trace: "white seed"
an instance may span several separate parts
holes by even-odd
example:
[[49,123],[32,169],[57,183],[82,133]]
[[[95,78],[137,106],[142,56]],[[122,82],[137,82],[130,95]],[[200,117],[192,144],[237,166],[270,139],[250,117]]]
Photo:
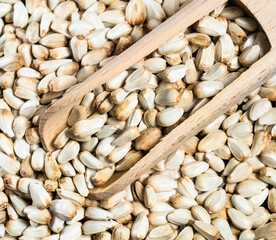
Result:
[[98,159],[89,152],[88,151],[85,151],[81,152],[79,156],[82,163],[86,166],[92,169],[99,169],[103,168],[103,164],[98,160],[100,159]]
[[25,208],[24,209],[24,213],[26,213],[28,218],[29,219],[34,222],[38,224],[48,224],[50,221],[52,217],[49,211],[46,209],[41,210],[34,206],[29,206]]
[[13,141],[4,134],[2,133],[0,133],[0,148],[3,152],[9,156],[9,157],[14,158],[15,154],[14,156],[14,145]]
[[65,226],[60,235],[60,240],[64,240],[70,238],[75,239],[81,236],[82,232],[82,223],[80,222],[76,222],[70,225]]
[[57,159],[60,164],[63,164],[75,158],[79,152],[80,148],[80,146],[78,142],[74,141],[70,140],[72,141],[67,142],[66,144],[60,152]]
[[97,114],[93,114],[89,119],[79,121],[73,125],[72,130],[75,136],[83,138],[92,135],[98,131],[103,126],[107,119],[107,117],[104,113],[103,115],[99,114],[95,113]]
[[192,227],[188,226],[187,225],[184,229],[183,227],[183,230],[181,230],[176,238],[176,240],[180,240],[184,238],[184,239],[191,240],[193,239],[193,235],[194,236]]
[[207,211],[211,213],[214,212],[218,212],[224,207],[226,200],[226,193],[224,189],[219,189],[219,190],[212,192],[206,199],[204,203],[204,205]]
[[196,220],[202,221],[207,223],[211,223],[211,219],[209,214],[205,208],[199,205],[194,205],[191,209],[192,217]]
[[157,238],[161,238],[165,240],[172,239],[170,238],[175,238],[177,234],[173,227],[169,224],[167,224],[165,225],[156,227],[151,230],[148,235],[146,239],[148,240],[152,240]]
[[215,218],[212,222],[213,225],[217,227],[220,231],[221,236],[226,240],[230,240],[234,239],[234,237],[231,231],[230,226],[226,219],[225,219],[221,217],[217,217],[219,218]]
[[65,221],[71,220],[74,218],[77,213],[75,206],[69,200],[65,199],[57,199],[53,200],[50,206],[50,208],[57,216],[63,220],[67,220]]
[[196,180],[195,185],[196,189],[200,190],[201,191],[208,191],[215,190],[222,182],[222,178],[218,176],[208,174],[207,172],[196,177]]
[[193,224],[194,228],[207,239],[209,240],[213,239],[217,239],[219,237],[220,233],[219,229],[216,227],[210,224],[204,222],[198,221],[194,221]]
[[6,231],[12,236],[18,237],[21,236],[22,232],[28,227],[28,225],[27,221],[26,221],[22,219],[17,219],[15,220],[9,220],[6,224]]
[[14,26],[24,28],[28,23],[28,14],[27,10],[25,6],[22,2],[18,2],[14,4],[13,21]]
[[88,234],[93,234],[102,232],[107,230],[111,228],[112,227],[112,223],[109,221],[98,221],[88,220],[90,221],[86,221],[82,226],[83,233],[87,235]]
[[242,213],[237,210],[233,208],[229,208],[227,211],[227,213],[231,221],[237,228],[242,230],[251,229],[252,225],[252,220],[248,217]]
[[152,187],[154,191],[159,192],[166,191],[170,191],[175,188],[177,187],[177,183],[173,179],[160,175],[154,175],[150,177],[149,177],[147,181],[147,184]]
[[182,226],[187,224],[192,218],[191,213],[189,210],[183,209],[177,209],[173,212],[168,214],[167,218],[169,222],[173,223],[174,224]]
[[33,203],[37,208],[42,209],[47,208],[51,203],[52,202],[50,197],[46,190],[41,185],[34,183],[30,183],[29,190],[30,188],[30,193]]
[[209,152],[205,154],[205,158],[206,162],[210,165],[211,168],[217,172],[220,172],[224,170],[225,168],[225,164],[223,160],[215,155],[213,152]]
[[177,191],[181,194],[185,196],[191,197],[192,198],[196,198],[196,197],[198,194],[197,189],[196,191],[193,181],[188,177],[186,176],[178,180],[177,185]]
[[241,195],[233,194],[231,198],[232,203],[236,209],[246,215],[251,215],[253,212],[253,206],[251,202],[246,199],[242,196]]
[[270,218],[270,213],[263,207],[259,207],[255,209],[254,210],[253,214],[249,216],[252,222],[252,226],[253,228],[257,228],[262,226],[267,223],[267,222]]
[[89,191],[86,184],[84,174],[77,174],[73,177],[73,181],[77,189],[80,194],[81,195],[85,197],[87,197],[89,193]]
[[239,160],[241,161],[247,158],[251,157],[251,152],[248,146],[244,143],[240,141],[233,138],[228,138],[228,146],[233,155]]
[[206,152],[210,152],[215,150],[224,145],[226,141],[227,137],[226,135],[223,131],[219,130],[214,130],[211,132],[199,142],[198,149],[199,151]]
[[12,112],[6,109],[0,109],[0,129],[9,137],[14,137],[14,133],[12,128],[12,124],[14,119]]
[[208,163],[201,161],[194,161],[196,162],[191,162],[183,165],[181,168],[182,175],[191,178],[195,177],[201,174],[206,171],[209,167]]
[[144,197],[144,202],[146,207],[150,208],[154,207],[157,202],[157,199],[156,194],[153,188],[149,185],[148,184],[145,188]]
[[116,147],[124,145],[140,136],[140,133],[138,128],[136,127],[130,127],[126,129],[125,128],[124,132],[119,135],[112,143],[112,145],[116,146]]
[[165,109],[158,112],[157,117],[156,115],[158,125],[162,126],[163,127],[168,127],[174,125],[182,116],[184,112],[183,108],[177,107],[168,107],[170,108],[165,108]]
[[174,66],[172,67],[168,67],[163,71],[162,76],[165,81],[173,83],[178,81],[182,79],[186,74],[187,68],[187,66],[183,65],[179,64],[181,65]]
[[260,125],[271,125],[276,124],[276,108],[272,108],[265,113],[261,115],[258,121]]
[[85,216],[89,218],[90,219],[95,220],[106,221],[112,219],[113,215],[112,213],[108,211],[98,207],[88,207],[85,212]]
[[20,166],[20,162],[11,158],[5,154],[1,152],[0,153],[0,166],[2,171],[4,171],[4,173],[16,174],[19,170]]
[[227,182],[230,183],[236,183],[241,182],[249,177],[250,175],[253,171],[252,167],[247,163],[245,162],[238,164],[233,170],[227,178]]
[[258,60],[260,56],[260,52],[261,50],[259,45],[255,45],[253,46],[247,47],[242,53],[239,57],[239,60],[241,64],[247,67],[248,67],[254,63]]
[[133,208],[131,204],[127,201],[121,201],[123,202],[119,203],[113,207],[109,210],[113,215],[113,219],[120,219],[126,216],[132,212]]
[[207,17],[203,17],[199,22],[196,29],[200,32],[206,34],[210,36],[221,36],[225,34],[226,33],[226,29],[225,28],[219,21],[212,17],[206,16]]
[[224,87],[223,83],[218,81],[205,81],[198,83],[195,88],[195,93],[198,98],[206,98],[211,97],[215,95],[223,89]]
[[259,180],[245,180],[237,185],[236,189],[237,193],[244,197],[252,197],[260,193],[266,188],[267,184]]
[[215,63],[208,72],[204,73],[202,77],[201,76],[201,80],[208,81],[217,81],[221,79],[228,73],[227,70],[227,66],[225,64],[221,63]]
[[269,191],[266,187],[265,189],[261,191],[255,195],[249,198],[249,201],[253,204],[254,208],[256,208],[262,205],[266,199],[268,195]]

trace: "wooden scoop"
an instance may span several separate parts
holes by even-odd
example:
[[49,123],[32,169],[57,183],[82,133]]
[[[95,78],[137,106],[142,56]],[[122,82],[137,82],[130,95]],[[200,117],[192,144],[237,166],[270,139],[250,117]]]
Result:
[[[115,173],[110,180],[103,186],[90,190],[89,198],[94,199],[104,199],[123,189],[129,184],[139,177],[147,170],[181,146],[186,141],[190,138],[195,135],[215,119],[241,100],[275,74],[276,74],[276,24],[274,19],[276,15],[276,0],[240,0],[234,2],[250,12],[259,22],[270,42],[271,46],[271,51],[254,64],[236,80],[219,93],[208,103],[196,112],[168,134],[145,156],[126,172]],[[74,106],[79,104],[83,96],[94,89],[133,65],[139,60],[146,56],[177,34],[222,4],[227,0],[193,0],[186,6],[125,51],[82,83],[75,86],[73,90],[66,94],[45,111],[41,118],[39,126],[39,132],[42,139],[43,146],[49,151],[55,150],[52,144],[58,133],[62,131],[66,126],[67,119],[71,110]]]

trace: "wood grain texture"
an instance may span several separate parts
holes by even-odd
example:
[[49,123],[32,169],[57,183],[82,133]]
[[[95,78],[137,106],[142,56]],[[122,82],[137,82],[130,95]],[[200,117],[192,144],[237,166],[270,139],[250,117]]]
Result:
[[252,14],[258,21],[267,35],[268,38],[272,46],[272,48],[276,47],[276,0],[243,0],[239,1],[235,1],[237,2],[241,2]]
[[187,140],[199,132],[210,123],[257,88],[276,73],[276,67],[275,63],[276,55],[276,50],[275,48],[267,54],[260,60],[250,67],[251,68],[245,72],[235,81],[219,93],[208,103],[197,111],[167,135],[145,156],[130,169],[118,178],[114,176],[117,180],[113,181],[108,185],[103,187],[92,189],[88,197],[92,199],[105,199],[111,196],[115,193],[124,189],[129,184],[138,178],[146,171],[151,168],[178,148]]
[[54,139],[60,131],[61,132],[66,126],[66,122],[71,109],[75,106],[79,104],[83,96],[94,89],[133,65],[139,60],[148,55],[163,44],[217,7],[227,1],[225,0],[194,0],[163,23],[149,33],[101,69],[91,76],[85,81],[75,86],[74,89],[57,101],[45,111],[41,117],[39,125],[39,132],[43,146],[46,150],[51,151],[56,150],[52,144]]
[[[276,15],[276,0],[241,0],[241,2],[252,12],[264,29],[269,39],[272,46],[272,50],[245,72],[235,81],[219,93],[209,102],[167,135],[143,158],[130,169],[123,173],[115,174],[110,183],[103,187],[90,190],[89,198],[94,199],[104,199],[123,189],[147,170],[181,146],[184,142],[189,143],[188,139],[195,135],[211,122],[241,100],[247,95],[262,84],[270,77],[276,73],[276,67],[274,62],[276,58],[276,33],[274,19]],[[124,52],[84,82],[76,86],[73,91],[67,94],[61,99],[55,102],[43,115],[41,119],[39,129],[44,147],[49,150],[53,150],[52,142],[57,133],[65,127],[67,118],[71,109],[74,105],[78,105],[82,97],[93,89],[115,76],[132,65],[138,60],[144,57],[160,46],[172,37],[224,2],[224,0],[194,0],[188,5]]]
[[164,137],[153,149],[130,169],[122,174],[115,176],[110,183],[100,188],[92,189],[88,197],[92,199],[105,199],[111,196],[115,193],[124,189],[127,185],[131,183],[141,176],[145,171],[151,168],[174,151],[185,143],[189,143],[189,139],[199,132],[210,123],[233,106],[239,102],[254,90],[260,86],[271,77],[276,74],[276,65],[275,61],[276,57],[276,23],[274,19],[276,16],[276,0],[241,0],[242,3],[257,19],[266,33],[272,47],[270,52],[254,64],[236,80],[216,95],[213,99]]

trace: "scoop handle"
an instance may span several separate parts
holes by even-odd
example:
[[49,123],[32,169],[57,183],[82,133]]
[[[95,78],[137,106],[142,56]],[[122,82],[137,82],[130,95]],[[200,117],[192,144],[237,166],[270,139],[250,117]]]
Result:
[[156,165],[161,160],[165,158],[170,154],[175,151],[189,139],[201,131],[205,127],[217,118],[243,99],[253,91],[259,87],[267,80],[276,74],[276,66],[275,62],[276,56],[276,49],[274,48],[262,58],[254,64],[237,79],[219,93],[210,101],[184,121],[167,135],[146,155],[131,168],[123,174],[115,175],[113,179],[109,182],[110,184],[103,187],[95,188],[90,191],[89,198],[94,199],[105,199],[122,190],[128,185],[137,179],[149,169]]
[[73,89],[54,103],[42,114],[39,125],[39,131],[42,143],[44,148],[49,151],[55,151],[53,144],[54,139],[66,126],[67,119],[72,108],[80,103],[83,96],[106,82],[130,67],[138,61],[149,54],[176,35],[210,12],[217,7],[227,1],[225,0],[193,0],[179,11],[146,35],[145,36],[107,64],[102,68],[83,82],[73,87]]

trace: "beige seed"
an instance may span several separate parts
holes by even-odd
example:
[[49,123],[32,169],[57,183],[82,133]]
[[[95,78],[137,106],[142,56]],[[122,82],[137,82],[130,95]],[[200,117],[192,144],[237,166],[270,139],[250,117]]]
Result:
[[64,35],[56,33],[52,33],[45,36],[39,40],[40,44],[46,47],[52,48],[63,47],[66,45],[66,39]]
[[265,226],[260,227],[255,230],[255,238],[258,239],[263,239],[261,238],[271,240],[276,237],[276,234],[275,229],[276,225],[275,222],[271,222],[264,225]]
[[251,229],[252,225],[252,222],[250,218],[245,215],[237,210],[233,208],[229,208],[227,211],[227,213],[231,221],[237,228],[242,230]]
[[270,184],[275,187],[276,185],[276,170],[273,168],[269,167],[265,167],[260,170],[260,179],[265,182],[269,184]]
[[33,203],[37,208],[42,209],[46,208],[52,203],[51,199],[49,195],[45,189],[45,188],[38,184],[34,183],[30,183],[29,190],[30,188],[30,193]]
[[241,161],[247,158],[251,157],[251,152],[248,146],[244,143],[240,141],[233,138],[228,138],[228,146],[233,155],[239,160]]
[[115,170],[115,167],[113,166],[109,166],[111,167],[107,167],[100,170],[94,174],[91,178],[92,183],[96,186],[101,186],[107,182],[111,177],[113,174]]
[[254,63],[259,59],[260,55],[260,49],[259,45],[255,45],[253,46],[247,47],[242,53],[239,57],[239,60],[242,65],[248,67]]
[[201,161],[194,161],[196,162],[192,162],[185,164],[184,162],[184,164],[181,168],[181,172],[183,176],[188,176],[186,177],[192,178],[197,176],[206,171],[209,167],[208,163]]
[[[160,140],[162,136],[162,133],[160,129],[158,128],[149,128],[141,132],[140,136],[135,140],[135,148],[138,150],[148,151],[149,150],[157,144]],[[150,135],[150,139],[149,137]]]
[[240,45],[244,43],[247,39],[247,35],[244,30],[235,23],[233,22],[231,22],[229,23],[228,32],[234,43],[235,44]]
[[141,151],[131,150],[126,154],[126,155],[116,166],[116,171],[122,171],[126,170],[130,168],[143,157],[143,153]]
[[211,223],[211,219],[209,214],[205,208],[199,205],[194,205],[191,209],[192,217],[196,220],[197,220],[211,224],[209,223]]
[[258,29],[258,25],[256,21],[252,18],[246,17],[237,17],[239,18],[235,18],[235,22],[241,27],[246,30],[252,32],[256,31]]
[[226,200],[226,193],[224,189],[220,189],[220,190],[215,191],[210,194],[206,199],[204,203],[204,205],[206,209],[209,213],[219,212],[224,207]]
[[222,182],[222,178],[218,176],[209,174],[208,173],[204,173],[196,177],[195,186],[197,190],[204,191],[209,191],[214,190],[219,186],[220,186]]
[[183,108],[177,107],[168,107],[170,108],[166,108],[157,113],[156,120],[157,120],[157,124],[164,127],[168,127],[173,125],[179,121],[179,120],[182,116],[184,112]]
[[193,223],[193,227],[201,234],[207,239],[209,240],[214,239],[218,239],[220,235],[220,232],[218,228],[210,224],[204,222],[198,221],[194,221]]
[[248,164],[248,163],[245,162],[241,163],[236,166],[228,177],[227,180],[228,183],[236,183],[241,182],[249,177],[250,175],[253,171],[252,167]]
[[221,236],[226,240],[230,240],[234,238],[233,234],[232,234],[230,226],[227,220],[221,217],[219,217],[212,220],[212,224],[217,227],[220,231]]
[[270,218],[270,213],[263,207],[257,207],[259,208],[255,208],[253,214],[248,217],[252,220],[252,226],[253,228],[257,228],[262,226],[267,223],[267,222]]
[[200,151],[206,152],[210,152],[224,145],[226,141],[227,137],[225,133],[223,131],[219,130],[215,130],[211,132],[199,142],[198,149]]
[[3,70],[8,71],[8,72],[17,70],[22,67],[24,63],[23,56],[21,54],[17,53],[15,54],[13,54],[5,56],[0,58],[0,66]]
[[197,45],[202,48],[206,48],[210,46],[211,42],[212,42],[210,37],[208,35],[200,33],[191,33],[186,35],[187,40],[191,43]]
[[122,102],[114,107],[114,115],[118,120],[125,121],[130,115],[138,103],[137,94],[138,93],[131,93],[130,95],[125,98]]
[[224,84],[218,81],[204,81],[197,84],[194,90],[195,93],[198,98],[206,98],[214,96],[224,88]]
[[228,64],[231,62],[234,57],[234,45],[231,38],[228,34],[224,34],[226,35],[221,36],[217,42],[215,46],[215,57],[216,61],[219,61],[223,63]]
[[215,46],[212,42],[209,47],[205,48],[200,48],[197,53],[195,62],[198,69],[198,70],[206,72],[213,66],[215,58]]
[[224,26],[216,19],[212,17],[206,16],[205,15],[199,22],[196,29],[200,32],[206,34],[210,36],[223,36],[226,32],[226,30]]
[[236,188],[237,193],[244,197],[252,197],[260,193],[266,188],[267,184],[259,180],[244,180],[244,181],[238,184]]
[[223,78],[228,73],[226,65],[221,63],[215,63],[208,72],[204,73],[202,77],[201,76],[201,80],[208,81],[218,81]]
[[50,204],[50,208],[56,215],[57,216],[63,220],[69,221],[67,220],[72,220],[73,218],[77,213],[77,211],[74,205],[69,200],[65,199],[55,199],[54,201],[53,199],[51,206]]
[[235,18],[242,17],[244,16],[244,12],[242,8],[235,6],[231,6],[233,7],[227,7],[222,10],[221,15],[222,16],[228,19],[229,20],[234,20]]
[[140,136],[140,133],[138,128],[136,127],[129,127],[112,142],[112,145],[117,146],[121,146],[131,141],[132,141]]
[[53,157],[51,153],[47,153],[45,157],[45,172],[48,178],[55,181],[56,180],[58,180],[61,176],[61,172],[58,165],[56,161]]

